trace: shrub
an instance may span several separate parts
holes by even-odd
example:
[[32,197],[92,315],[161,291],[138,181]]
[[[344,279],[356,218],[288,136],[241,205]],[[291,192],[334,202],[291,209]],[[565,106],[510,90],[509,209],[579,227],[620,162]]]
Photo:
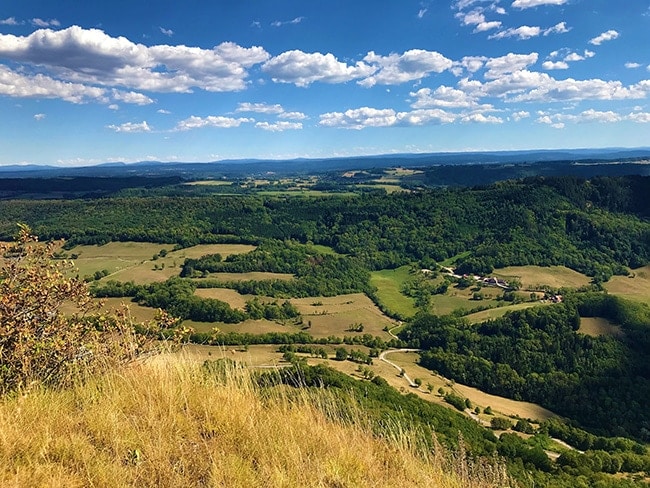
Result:
[[[132,360],[153,343],[143,335],[136,334],[134,324],[125,310],[114,317],[103,316],[93,302],[86,283],[79,279],[70,277],[72,265],[69,261],[52,259],[54,244],[39,244],[27,226],[21,225],[15,243],[0,243],[0,393],[6,393],[37,384],[58,385],[68,383],[82,372],[86,373],[107,366]],[[64,304],[74,310],[68,314],[63,313],[62,308]],[[152,332],[153,325],[141,329]]]

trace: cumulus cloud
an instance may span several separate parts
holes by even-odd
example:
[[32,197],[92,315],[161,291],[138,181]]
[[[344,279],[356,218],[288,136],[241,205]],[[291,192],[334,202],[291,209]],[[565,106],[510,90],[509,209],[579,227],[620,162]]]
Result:
[[547,36],[551,34],[558,34],[565,33],[569,32],[570,29],[566,26],[566,22],[561,22],[551,27],[544,30],[543,33],[544,36]]
[[526,118],[530,117],[530,113],[527,111],[517,111],[512,114],[512,116],[513,120],[517,122],[525,118]]
[[609,30],[589,40],[589,43],[593,45],[600,45],[604,42],[616,39],[621,35],[615,30]]
[[296,111],[292,111],[294,112],[285,112],[278,114],[278,118],[284,119],[299,120],[304,120],[308,118],[306,114]]
[[650,123],[650,113],[646,112],[634,112],[627,115],[626,119],[637,123]]
[[319,124],[324,127],[341,128],[359,130],[372,127],[411,126],[416,126],[428,124],[437,124],[450,123],[456,121],[456,115],[445,111],[441,109],[420,109],[407,112],[397,112],[392,109],[379,109],[367,107],[362,107],[357,109],[351,109],[344,112],[332,112],[321,115]]
[[134,43],[123,37],[112,37],[97,29],[86,29],[76,26],[61,30],[40,29],[25,37],[0,34],[0,56],[21,63],[47,70],[49,76],[72,82],[108,86],[121,86],[133,89],[162,92],[189,92],[195,87],[208,91],[220,92],[241,90],[246,87],[247,69],[268,59],[270,55],[261,47],[244,48],[233,43],[223,43],[211,49],[182,46],[158,45],[149,47]]
[[129,122],[119,125],[110,125],[106,127],[116,132],[135,133],[144,132],[148,132],[152,131],[146,121],[139,123],[133,123]]
[[27,75],[15,72],[4,66],[0,65],[0,94],[13,97],[22,98],[58,98],[73,103],[83,103],[91,101],[95,101],[104,103],[108,100],[105,89],[96,87],[92,87],[81,84],[60,81],[41,74],[33,75]]
[[546,61],[542,64],[542,68],[546,70],[565,70],[569,68],[569,65],[564,61],[559,61],[555,62],[551,61]]
[[281,132],[287,130],[299,130],[303,128],[302,123],[298,122],[278,121],[273,123],[265,122],[259,122],[255,124],[255,127],[268,131],[275,132]]
[[503,119],[499,117],[494,116],[490,115],[487,116],[481,113],[474,113],[461,117],[460,121],[464,123],[485,123],[498,124],[503,123]]
[[517,72],[522,70],[527,67],[536,63],[539,57],[538,53],[534,52],[529,54],[520,54],[508,53],[507,55],[495,58],[488,59],[485,63],[487,70],[485,74],[485,79],[491,79],[498,78],[506,74]]
[[297,50],[291,50],[270,59],[262,65],[262,70],[270,76],[275,83],[291,83],[301,87],[308,87],[312,82],[340,83],[368,76],[377,69],[362,62],[358,62],[352,66],[338,60],[333,54],[307,53]]
[[160,32],[166,36],[170,37],[174,35],[174,31],[170,29],[167,29],[161,26],[159,28]]
[[415,109],[436,107],[449,108],[464,108],[475,107],[477,104],[477,99],[469,95],[464,91],[443,85],[433,90],[429,88],[423,88],[409,94],[416,100],[410,106]]
[[112,89],[112,98],[115,100],[131,104],[142,105],[140,106],[151,104],[155,102],[147,96],[143,94],[131,91],[127,92],[115,89]]
[[238,127],[242,124],[255,122],[255,120],[251,118],[235,118],[220,116],[210,116],[204,117],[192,116],[179,122],[174,130],[183,131],[205,127],[226,128],[233,128]]
[[46,114],[43,113],[39,113],[34,115],[34,118],[36,121],[40,121],[46,118]]
[[512,37],[515,37],[521,40],[524,40],[539,36],[542,32],[541,28],[537,26],[528,26],[524,25],[516,28],[509,28],[504,30],[488,36],[488,39],[500,39]]
[[453,62],[438,52],[418,49],[413,49],[400,54],[391,54],[387,56],[383,56],[370,52],[364,57],[364,61],[369,64],[375,73],[358,82],[361,86],[370,87],[378,84],[383,85],[395,85],[410,81],[422,79],[432,73],[440,73],[453,67]]
[[481,69],[489,58],[481,56],[465,56],[459,61],[455,61],[450,71],[456,76],[461,76],[465,70],[470,73],[474,73]]
[[641,67],[641,64],[636,62],[626,62],[624,66],[629,69],[635,69]]
[[545,5],[561,5],[565,4],[569,0],[513,0],[512,7],[521,9],[525,9]]
[[115,104],[111,104],[106,107],[110,109],[111,110],[115,110],[113,111],[119,110],[119,105]]
[[167,115],[171,114],[171,111],[164,109],[159,109],[158,108],[157,113]]
[[265,103],[255,103],[243,102],[238,105],[236,112],[251,112],[267,114],[280,114],[284,112],[283,107],[279,104],[270,105]]

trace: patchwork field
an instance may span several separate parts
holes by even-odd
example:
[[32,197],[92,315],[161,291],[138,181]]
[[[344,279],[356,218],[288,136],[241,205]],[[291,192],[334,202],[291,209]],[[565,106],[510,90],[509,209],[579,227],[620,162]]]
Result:
[[495,270],[493,275],[507,280],[514,278],[518,278],[521,282],[523,289],[535,289],[544,285],[554,288],[567,287],[576,288],[590,284],[590,278],[582,274],[568,268],[561,266],[542,267],[538,266],[513,266]]
[[613,276],[608,282],[604,283],[604,287],[609,293],[635,300],[646,302],[650,300],[650,265],[638,269],[632,270],[630,276]]
[[133,281],[138,284],[142,284],[163,281],[180,273],[180,268],[186,258],[198,258],[207,254],[220,254],[224,257],[229,255],[246,253],[254,250],[256,246],[240,244],[217,244],[199,245],[172,252],[174,245],[168,244],[129,242],[112,242],[101,246],[78,246],[67,252],[68,256],[76,256],[74,263],[81,277],[90,276],[99,271],[106,271],[110,274],[103,279],[112,279],[120,281]]

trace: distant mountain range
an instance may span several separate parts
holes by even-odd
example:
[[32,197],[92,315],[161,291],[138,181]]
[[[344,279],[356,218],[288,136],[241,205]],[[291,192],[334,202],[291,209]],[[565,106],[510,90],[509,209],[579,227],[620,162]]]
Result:
[[228,160],[201,163],[167,162],[146,161],[133,163],[114,162],[84,167],[60,167],[48,165],[16,165],[0,166],[0,178],[39,178],[88,176],[95,177],[156,176],[175,176],[189,178],[216,177],[242,177],[272,173],[277,174],[318,174],[333,171],[361,170],[374,168],[401,167],[413,168],[444,165],[508,164],[546,162],[627,162],[650,158],[650,148],[610,148],[602,149],[507,151],[392,154],[335,158],[276,160],[248,159]]

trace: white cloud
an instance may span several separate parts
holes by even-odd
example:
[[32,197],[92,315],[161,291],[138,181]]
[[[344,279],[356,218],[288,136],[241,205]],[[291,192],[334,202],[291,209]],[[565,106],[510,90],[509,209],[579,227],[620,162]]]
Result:
[[34,115],[34,118],[36,121],[40,121],[46,118],[46,114],[43,113],[39,113]]
[[274,27],[280,27],[286,25],[295,25],[300,23],[306,18],[301,16],[288,21],[275,21],[270,24]]
[[108,100],[106,94],[106,90],[96,87],[91,87],[76,83],[63,82],[41,74],[34,75],[30,76],[15,72],[4,66],[0,65],[0,94],[13,97],[22,98],[59,98],[72,103],[83,103],[91,101],[95,101],[104,103]]
[[529,54],[518,54],[508,53],[507,55],[496,58],[488,59],[485,64],[487,71],[485,74],[485,79],[491,79],[498,78],[506,74],[517,72],[522,70],[527,67],[536,63],[539,57],[538,53],[534,52]]
[[58,27],[60,26],[60,22],[58,20],[54,19],[46,20],[38,18],[34,18],[30,20],[31,24],[37,27],[43,28],[50,27]]
[[205,127],[228,128],[238,127],[244,123],[251,123],[255,121],[253,118],[235,118],[219,116],[212,116],[204,117],[192,116],[179,122],[174,130],[183,131]]
[[502,24],[502,22],[498,21],[490,21],[488,22],[482,22],[476,25],[474,32],[477,33],[500,28]]
[[157,113],[167,115],[171,114],[171,111],[164,109],[159,109],[158,108]]
[[593,38],[589,40],[589,43],[593,45],[600,45],[604,42],[616,39],[621,35],[615,30],[609,30],[604,32],[598,36]]
[[15,26],[23,24],[21,23],[23,22],[19,22],[14,18],[16,17],[11,17],[4,19],[0,19],[0,25],[6,25]]
[[161,26],[159,28],[161,33],[165,35],[166,36],[170,37],[174,35],[174,31],[170,29],[167,29]]
[[542,64],[542,68],[546,70],[565,70],[569,68],[568,64],[566,62],[562,61],[552,62],[554,61],[546,61]]
[[424,8],[420,9],[417,15],[418,18],[421,19],[424,17],[428,10],[427,8]]
[[564,61],[567,62],[573,62],[580,61],[585,59],[585,57],[576,53],[571,53],[564,57]]
[[422,79],[432,73],[440,73],[453,67],[453,62],[438,52],[415,49],[405,52],[401,55],[393,53],[387,56],[383,56],[370,52],[364,57],[364,61],[370,65],[373,70],[378,70],[374,74],[358,82],[362,86],[371,87],[377,84],[384,85],[395,85],[410,81]]
[[251,112],[267,114],[280,114],[284,112],[283,107],[279,104],[269,105],[265,103],[255,103],[243,102],[238,105],[236,112]]
[[639,123],[650,123],[650,113],[646,112],[633,112],[635,113],[630,113],[626,118],[626,119]]
[[464,69],[470,73],[474,73],[482,68],[488,59],[487,57],[477,56],[465,56],[459,61],[455,61],[450,71],[456,76],[462,76]]
[[232,43],[224,43],[211,49],[182,46],[158,45],[149,47],[134,43],[123,37],[112,37],[97,29],[86,29],[76,26],[57,31],[42,28],[25,37],[0,34],[0,55],[13,61],[47,70],[49,75],[66,81],[107,86],[120,86],[133,89],[162,92],[189,92],[195,87],[208,91],[220,92],[241,90],[246,87],[247,69],[268,59],[270,55],[261,47],[244,48]]
[[470,96],[464,91],[442,85],[433,91],[429,88],[423,88],[415,92],[411,92],[410,96],[416,99],[410,106],[415,109],[436,107],[451,108],[466,108],[478,106],[475,98]]
[[255,124],[255,127],[268,131],[275,132],[281,132],[287,130],[299,130],[303,128],[302,123],[296,122],[279,121],[274,123],[264,122],[259,122]]
[[115,104],[110,104],[109,106],[108,104],[108,108],[111,110],[115,110],[113,111],[119,110],[119,105]]
[[392,109],[378,109],[367,107],[362,107],[357,109],[351,109],[344,112],[332,112],[321,115],[319,124],[324,127],[341,128],[359,130],[371,127],[414,126],[419,126],[427,124],[441,124],[454,122],[457,117],[456,115],[437,108],[433,109],[420,109],[407,112],[397,112]]
[[338,112],[325,113],[320,116],[320,126],[355,129],[359,130],[368,127],[385,127],[394,125],[397,120],[396,112],[392,109],[378,109],[367,107],[360,107],[362,108],[348,110],[344,113]]
[[297,50],[291,50],[270,59],[262,66],[262,70],[271,76],[272,80],[277,83],[292,83],[301,87],[305,87],[316,81],[327,83],[341,83],[356,79],[365,77],[373,73],[377,69],[359,61],[353,67],[337,60],[333,54],[307,53]]
[[634,69],[638,68],[642,66],[640,63],[634,62],[626,62],[624,66],[629,69]]
[[461,122],[466,123],[474,122],[475,123],[487,123],[498,124],[503,123],[503,119],[492,115],[486,116],[481,113],[477,113],[464,116],[460,119]]
[[113,130],[116,132],[135,133],[144,132],[148,132],[152,131],[146,121],[139,123],[133,123],[129,122],[119,125],[110,125],[106,127]]
[[543,32],[543,36],[547,36],[551,34],[558,34],[565,33],[569,32],[570,29],[566,27],[566,22],[560,22],[554,26],[546,29]]
[[545,5],[561,5],[565,4],[569,0],[513,0],[512,7],[521,9],[525,9]]
[[278,118],[283,119],[300,120],[304,120],[308,118],[307,115],[301,112],[294,111],[292,112],[284,112],[278,115]]
[[542,32],[541,28],[537,26],[528,26],[524,25],[516,28],[509,28],[507,29],[488,36],[488,39],[500,39],[512,37],[516,37],[521,40],[524,40],[539,36]]
[[141,106],[151,104],[155,102],[147,96],[143,94],[131,91],[129,92],[125,92],[120,90],[112,89],[112,95],[113,99],[119,101],[126,103],[139,105]]
[[525,118],[526,118],[530,117],[530,113],[526,111],[517,111],[512,114],[512,118],[517,122]]

